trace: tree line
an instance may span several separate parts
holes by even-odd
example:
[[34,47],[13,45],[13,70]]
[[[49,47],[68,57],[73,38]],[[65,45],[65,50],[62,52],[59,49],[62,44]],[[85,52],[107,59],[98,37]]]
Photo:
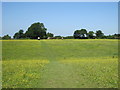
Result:
[[[108,35],[109,36],[104,35],[104,33],[100,30],[95,31],[97,32],[89,31],[89,33],[86,29],[76,30],[74,31],[73,36],[68,36],[64,37],[60,36],[54,36],[54,34],[49,32],[47,32],[47,28],[45,28],[44,24],[39,22],[35,23],[33,23],[30,27],[29,26],[27,30],[24,34],[24,31],[22,29],[15,33],[13,37],[13,39],[38,39],[36,38],[40,37],[40,39],[48,39],[46,38],[53,39],[62,39],[60,38],[69,39],[118,39],[120,38],[120,34]],[[9,37],[8,33],[6,36],[5,34],[2,38],[1,36],[0,39],[12,39],[10,35]]]

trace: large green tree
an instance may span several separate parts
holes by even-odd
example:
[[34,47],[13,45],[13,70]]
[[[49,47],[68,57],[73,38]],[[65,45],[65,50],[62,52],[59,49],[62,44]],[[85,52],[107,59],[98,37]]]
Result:
[[85,29],[81,29],[80,32],[82,36],[83,37],[87,37],[87,30]]
[[96,33],[96,38],[101,38],[105,35],[104,34],[101,30],[100,30],[96,31],[95,35]]
[[85,29],[80,29],[82,30],[77,30],[75,31],[73,37],[74,35],[75,40],[76,39],[86,38],[87,36],[87,30]]
[[79,39],[81,37],[80,30],[76,30],[75,32],[74,30],[74,35],[73,35],[75,39]]
[[25,34],[27,38],[33,39],[37,39],[39,36],[41,39],[46,38],[47,38],[46,31],[48,29],[45,28],[43,23],[37,22],[38,23],[33,23],[28,29]]

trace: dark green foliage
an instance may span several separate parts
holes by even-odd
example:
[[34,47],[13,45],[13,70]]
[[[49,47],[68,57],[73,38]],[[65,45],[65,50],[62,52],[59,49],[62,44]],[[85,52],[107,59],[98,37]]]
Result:
[[19,39],[19,33],[18,32],[14,34],[13,38],[15,39]]
[[87,30],[86,29],[82,29],[80,30],[82,37],[85,37],[85,34],[87,37]]
[[120,34],[115,34],[113,35],[115,39],[120,39]]
[[79,39],[80,37],[80,30],[76,30],[74,33],[74,35],[73,35],[75,39]]
[[74,36],[75,39],[86,39],[87,37],[87,30],[85,29],[80,29],[82,30],[77,30],[75,31],[73,36]]
[[7,33],[7,35],[5,35],[1,38],[4,39],[11,39],[11,35],[10,37]]
[[24,33],[23,34],[24,31],[23,30],[19,30],[19,32],[15,33],[13,37],[15,39],[22,39],[26,37]]
[[31,39],[37,39],[39,36],[42,40],[43,39],[47,38],[46,31],[48,29],[45,28],[43,23],[38,23],[40,22],[36,23],[33,23],[28,29],[25,34],[26,36],[27,37]]
[[75,39],[73,38],[78,39],[96,39],[94,38],[101,39],[120,39],[120,34],[108,35],[109,36],[105,35],[104,34],[101,30],[96,31],[96,33],[92,32],[94,31],[89,31],[88,34],[86,29],[77,30],[75,31],[74,32],[73,36],[69,36],[63,37],[59,35],[60,36],[55,36],[55,38],[53,33],[48,33],[50,32],[46,33],[47,29],[45,28],[43,23],[37,22],[38,23],[33,23],[24,34],[23,32],[24,32],[23,30],[19,30],[19,32],[15,33],[13,37],[15,39],[37,39],[39,37],[42,39],[47,39],[49,36],[49,39],[63,39],[61,38],[68,39]]
[[120,39],[120,34],[113,34],[115,35],[110,35],[106,36],[106,39]]
[[96,38],[103,38],[104,35],[102,31],[100,30],[96,31],[95,35],[96,33]]
[[62,39],[62,36],[56,36],[53,38],[58,39]]
[[53,37],[55,35],[53,34],[48,32],[47,35],[47,37]]
[[87,35],[89,37],[87,38],[94,39],[95,38],[94,33],[93,31],[89,31]]

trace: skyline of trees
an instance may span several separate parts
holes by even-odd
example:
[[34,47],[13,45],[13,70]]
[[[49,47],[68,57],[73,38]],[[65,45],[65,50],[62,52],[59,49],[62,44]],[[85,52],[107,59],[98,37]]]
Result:
[[[88,33],[88,37],[86,38],[80,38],[83,39],[120,39],[120,34],[106,35],[105,35],[101,38],[97,38],[93,35],[93,31],[88,31],[91,33]],[[65,39],[75,39],[74,36],[62,36],[58,35],[60,36],[53,36],[52,40],[53,39],[62,39],[62,37]],[[10,37],[7,33],[7,35],[5,35],[2,37],[0,37],[0,39],[30,39],[28,38],[11,38],[11,35]],[[94,34],[95,34],[95,33],[94,32]],[[47,38],[46,37],[46,39],[47,39]]]
[[101,38],[99,39],[104,38],[105,35],[104,34],[101,30],[97,30],[96,33],[92,31],[87,32],[87,30],[85,29],[80,29],[82,30],[77,30],[73,33],[75,34],[73,35],[75,39],[95,39],[96,38],[98,39]]
[[[24,34],[24,31],[21,29],[17,32],[14,34],[13,39],[37,39],[39,37],[42,39],[47,39],[48,37],[52,37],[54,39],[62,39],[60,38],[69,39],[116,39],[120,38],[120,34],[108,35],[103,35],[105,34],[101,31],[103,30],[97,30],[96,32],[92,31],[88,31],[85,29],[75,30],[73,34],[73,36],[65,36],[65,37],[58,35],[60,36],[54,36],[54,34],[49,32],[47,32],[47,28],[45,28],[44,24],[39,22],[35,23],[33,23],[30,27],[29,26],[27,30]],[[7,35],[5,35],[1,38],[4,39],[11,39],[11,35],[10,37],[7,33]]]

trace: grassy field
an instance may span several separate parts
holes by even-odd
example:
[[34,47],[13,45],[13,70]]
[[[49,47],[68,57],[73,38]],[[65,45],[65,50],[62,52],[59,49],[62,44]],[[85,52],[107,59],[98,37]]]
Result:
[[97,39],[89,40],[74,40],[70,39],[72,40],[6,40],[2,41],[2,69],[3,67],[2,76],[2,87],[5,88],[117,88],[118,86],[118,41],[116,40],[107,40],[103,39],[95,40]]

